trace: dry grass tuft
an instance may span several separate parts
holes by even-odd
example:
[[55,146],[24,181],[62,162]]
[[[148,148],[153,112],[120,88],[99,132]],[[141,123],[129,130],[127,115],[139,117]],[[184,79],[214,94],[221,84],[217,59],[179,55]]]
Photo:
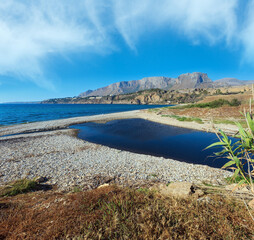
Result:
[[1,188],[0,189],[0,197],[7,196],[14,196],[19,194],[26,193],[31,191],[36,190],[37,186],[38,185],[36,181],[32,180],[25,179],[21,179],[13,182],[8,185]]
[[210,203],[202,202],[192,199],[187,199],[183,200],[171,198],[164,198],[152,192],[146,191],[137,191],[129,189],[122,189],[114,186],[110,186],[86,192],[71,193],[67,194],[52,192],[38,192],[25,194],[12,197],[7,197],[0,199],[0,239],[100,239],[251,239],[253,236],[254,228],[249,215],[243,205],[233,199],[227,199],[221,196],[212,195]]

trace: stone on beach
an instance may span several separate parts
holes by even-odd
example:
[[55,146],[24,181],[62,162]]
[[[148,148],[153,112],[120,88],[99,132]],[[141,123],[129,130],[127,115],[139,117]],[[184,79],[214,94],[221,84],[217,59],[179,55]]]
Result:
[[183,198],[189,197],[194,195],[198,197],[204,195],[204,192],[192,183],[188,182],[175,182],[166,185],[164,184],[160,184],[158,187],[158,191],[163,195],[168,196],[172,196],[176,197]]

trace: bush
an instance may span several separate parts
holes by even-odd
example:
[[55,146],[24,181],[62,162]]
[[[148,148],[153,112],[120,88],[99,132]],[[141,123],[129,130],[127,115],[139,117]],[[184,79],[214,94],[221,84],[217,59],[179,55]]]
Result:
[[222,94],[222,93],[220,89],[216,89],[216,93],[214,93],[218,95]]
[[237,106],[241,105],[241,103],[238,99],[234,98],[230,103],[230,106]]

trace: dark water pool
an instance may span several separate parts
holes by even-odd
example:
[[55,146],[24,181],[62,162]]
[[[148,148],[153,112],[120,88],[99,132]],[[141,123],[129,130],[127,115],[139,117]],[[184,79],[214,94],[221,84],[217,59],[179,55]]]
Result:
[[124,120],[117,120],[108,122],[104,124],[102,123],[88,123],[72,126],[70,128],[80,129],[78,136],[80,138],[95,143],[101,144],[121,150],[126,150],[137,153],[140,153],[174,159],[190,163],[201,164],[219,168],[223,166],[227,161],[226,159],[216,158],[213,156],[214,149],[204,150],[208,145],[218,140],[215,134],[198,131],[189,129],[170,126],[157,123],[141,119],[128,119]]

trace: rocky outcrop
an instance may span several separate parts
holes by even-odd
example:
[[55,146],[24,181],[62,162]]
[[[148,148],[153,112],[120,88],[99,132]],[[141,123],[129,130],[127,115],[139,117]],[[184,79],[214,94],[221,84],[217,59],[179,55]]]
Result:
[[208,76],[207,74],[203,73],[196,72],[194,73],[189,73],[180,75],[176,80],[175,86],[174,84],[171,89],[177,90],[179,89],[183,89],[200,88],[208,88],[213,86],[213,82],[212,81]]
[[248,204],[250,208],[254,210],[254,199],[252,199]]
[[186,198],[192,196],[199,197],[204,195],[204,193],[202,190],[192,183],[186,182],[176,182],[172,183],[168,184],[170,185],[161,184],[157,187],[159,192],[163,195],[168,196],[172,196],[180,198]]

